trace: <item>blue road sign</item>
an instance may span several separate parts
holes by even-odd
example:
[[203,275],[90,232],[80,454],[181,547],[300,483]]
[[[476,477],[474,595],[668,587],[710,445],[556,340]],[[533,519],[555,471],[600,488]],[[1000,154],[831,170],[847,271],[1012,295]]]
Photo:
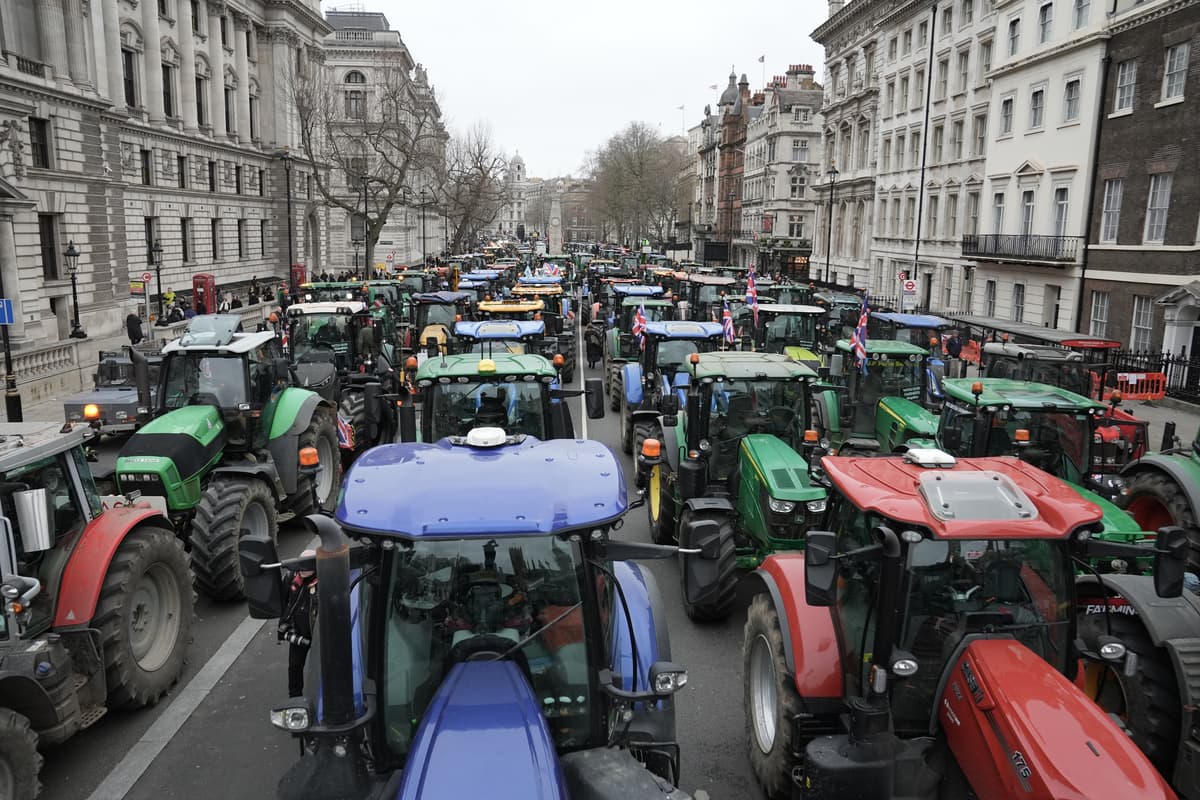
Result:
[[14,321],[13,305],[11,299],[4,298],[0,298],[0,325],[12,325]]

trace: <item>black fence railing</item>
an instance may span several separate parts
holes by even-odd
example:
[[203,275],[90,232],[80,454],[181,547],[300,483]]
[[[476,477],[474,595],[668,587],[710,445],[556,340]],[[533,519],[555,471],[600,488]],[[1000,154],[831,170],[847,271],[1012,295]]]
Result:
[[1073,262],[1078,255],[1083,237],[1009,234],[975,234],[962,236],[962,255],[973,256],[1058,262]]
[[1145,352],[1122,351],[1116,353],[1114,363],[1118,372],[1136,372],[1163,373],[1166,377],[1166,392],[1167,396],[1194,403],[1200,403],[1200,357],[1193,355]]

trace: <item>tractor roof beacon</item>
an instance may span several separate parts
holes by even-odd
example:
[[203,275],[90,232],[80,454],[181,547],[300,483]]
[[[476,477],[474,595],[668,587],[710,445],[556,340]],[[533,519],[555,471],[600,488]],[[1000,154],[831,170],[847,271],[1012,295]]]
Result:
[[172,687],[182,672],[193,616],[193,596],[186,554],[163,513],[132,496],[100,498],[88,466],[85,445],[95,434],[89,427],[38,423],[0,423],[0,546],[0,664],[0,796],[9,800],[33,800],[39,791],[38,774],[42,760],[36,748],[56,745],[90,726],[112,708],[136,708],[155,703]]
[[[1073,682],[1081,652],[1076,649],[1073,557],[1141,550],[1158,560],[1154,578],[1142,578],[1163,605],[1162,622],[1195,606],[1182,598],[1184,534],[1180,529],[1164,529],[1155,547],[1097,542],[1090,536],[1102,512],[1066,484],[1012,458],[957,460],[937,450],[915,449],[900,458],[825,457],[822,464],[831,486],[827,531],[809,531],[805,553],[771,555],[752,578],[757,590],[748,612],[743,649],[749,753],[756,776],[770,798],[801,796],[806,798],[1069,797],[1174,798],[1174,794],[1127,733]],[[1102,650],[1114,665],[1126,658],[1125,644],[1112,636],[1102,639]]]
[[[618,457],[600,443],[579,440],[542,442],[479,428],[465,436],[430,444],[398,444],[375,448],[352,465],[335,518],[313,515],[307,521],[322,540],[315,557],[283,564],[286,568],[316,569],[319,609],[313,647],[320,664],[319,697],[296,697],[272,712],[272,721],[302,739],[302,758],[280,781],[280,798],[409,798],[493,796],[514,797],[683,800],[688,795],[677,790],[679,757],[675,739],[673,694],[686,683],[686,671],[671,662],[663,605],[652,574],[628,559],[675,556],[675,549],[609,540],[629,506]],[[281,575],[273,541],[264,538],[244,543],[243,560],[253,615],[270,618],[283,612]],[[488,753],[487,768],[462,769],[462,757]]]

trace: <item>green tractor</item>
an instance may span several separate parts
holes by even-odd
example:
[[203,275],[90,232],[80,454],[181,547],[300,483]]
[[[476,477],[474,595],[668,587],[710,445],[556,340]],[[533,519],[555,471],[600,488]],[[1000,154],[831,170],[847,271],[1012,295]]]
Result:
[[[784,354],[816,372],[827,365],[826,347],[822,345],[826,337],[825,318],[828,312],[820,306],[768,303],[761,303],[758,308],[759,324],[753,327],[752,348],[743,344],[743,349]],[[735,324],[739,326],[746,317],[752,317],[753,311],[744,305],[733,315]]]
[[[188,543],[195,586],[214,599],[240,598],[245,583],[237,561],[240,536],[275,536],[278,513],[308,514],[315,506],[331,508],[339,488],[341,471],[336,406],[315,392],[288,385],[292,372],[273,331],[241,333],[240,318],[233,315],[207,315],[194,319],[182,337],[164,346],[160,382],[151,420],[128,439],[116,461],[116,477],[122,492],[140,491],[142,495],[164,497],[175,531]],[[313,449],[320,468],[314,473],[300,469],[301,452]],[[134,358],[141,390],[150,395],[139,353]]]
[[920,404],[929,392],[929,351],[915,345],[893,340],[868,340],[866,372],[859,366],[850,342],[839,339],[830,360],[830,385],[820,387],[814,403],[814,424],[831,449],[842,455],[904,452],[910,439],[932,439],[937,430],[937,417]]
[[616,310],[609,318],[604,340],[603,369],[604,391],[609,395],[611,410],[619,410],[624,396],[622,368],[625,363],[638,361],[639,345],[633,331],[639,309],[644,313],[644,323],[667,321],[676,318],[676,309],[673,302],[662,297],[662,288],[630,284],[615,284],[613,288]]
[[1123,468],[1122,474],[1125,484],[1124,507],[1145,530],[1156,530],[1164,525],[1177,525],[1187,530],[1189,541],[1189,569],[1200,572],[1200,528],[1196,525],[1200,516],[1200,430],[1198,430],[1189,447],[1166,447],[1172,437],[1168,436],[1163,450],[1147,455]]
[[676,542],[682,547],[680,568],[684,608],[689,617],[699,621],[724,619],[731,613],[739,569],[754,569],[771,551],[803,549],[806,531],[823,517],[827,493],[810,479],[809,464],[802,452],[815,444],[815,432],[809,430],[810,386],[817,376],[812,370],[780,354],[722,351],[692,355],[690,380],[683,413],[676,413],[672,396],[660,420],[662,440],[646,439],[638,456],[638,486],[645,492],[652,539],[661,545]]

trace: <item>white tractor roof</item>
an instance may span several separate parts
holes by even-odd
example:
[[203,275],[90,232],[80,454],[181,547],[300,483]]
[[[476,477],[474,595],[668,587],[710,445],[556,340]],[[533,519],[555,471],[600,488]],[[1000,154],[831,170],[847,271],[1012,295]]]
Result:
[[208,339],[202,334],[195,335],[189,340],[187,336],[173,340],[163,347],[162,354],[209,351],[239,354],[250,352],[275,338],[275,334],[271,330],[262,332],[235,333],[229,341],[220,344],[217,339]]
[[306,314],[317,314],[358,313],[364,311],[367,307],[365,303],[361,301],[339,300],[341,301],[328,301],[294,304],[289,306],[287,312],[288,316]]

